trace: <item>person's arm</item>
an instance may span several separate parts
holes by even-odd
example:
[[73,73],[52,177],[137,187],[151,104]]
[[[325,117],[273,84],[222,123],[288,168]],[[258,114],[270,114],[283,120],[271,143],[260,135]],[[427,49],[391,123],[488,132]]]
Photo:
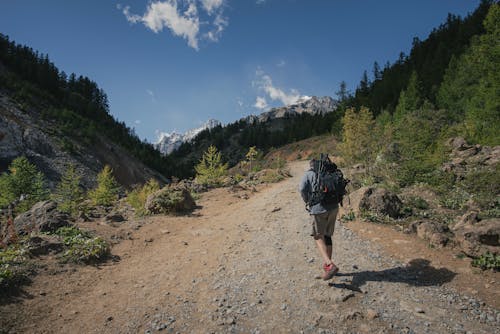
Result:
[[299,186],[299,191],[304,202],[306,203],[309,201],[310,189],[311,185],[308,177],[308,173],[306,172],[302,178],[300,183]]

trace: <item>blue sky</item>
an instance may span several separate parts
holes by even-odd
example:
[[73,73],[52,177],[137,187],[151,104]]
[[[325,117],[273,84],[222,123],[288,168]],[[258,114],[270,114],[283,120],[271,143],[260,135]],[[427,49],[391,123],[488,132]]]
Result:
[[211,117],[226,123],[310,96],[334,96],[342,80],[346,81],[349,89],[354,91],[365,69],[370,73],[375,60],[382,66],[388,61],[394,62],[401,51],[409,53],[413,37],[425,39],[432,29],[444,22],[448,13],[465,16],[478,6],[480,0],[418,0],[341,1],[333,0],[164,0],[151,2],[146,0],[89,0],[83,1],[51,0],[0,0],[0,32],[49,56],[60,70],[88,76],[107,92],[110,103],[110,112],[119,120],[134,128],[140,138],[154,143],[161,132],[182,132],[198,126]]

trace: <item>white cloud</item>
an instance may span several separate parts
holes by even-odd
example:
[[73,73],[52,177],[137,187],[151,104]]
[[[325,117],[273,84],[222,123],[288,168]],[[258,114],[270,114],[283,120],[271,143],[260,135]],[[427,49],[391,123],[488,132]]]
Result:
[[[150,2],[144,15],[131,14],[129,6],[116,5],[117,7],[125,16],[128,22],[133,24],[142,23],[148,28],[157,34],[165,28],[169,29],[173,35],[183,38],[187,41],[188,45],[198,51],[200,38],[215,42],[218,41],[222,33],[228,25],[228,19],[223,16],[223,12],[225,0],[164,0],[158,1]],[[211,23],[207,24],[201,16],[198,5],[203,10]],[[200,31],[204,26],[209,26],[208,31],[201,33]]]
[[256,0],[256,4],[259,5],[261,5],[265,3],[267,1],[265,0]]
[[142,123],[141,120],[135,120],[134,123],[138,125],[140,125]]
[[263,72],[259,67],[256,71],[257,80],[251,83],[259,89],[264,91],[272,100],[276,100],[280,101],[285,105],[289,105],[304,101],[310,98],[309,96],[301,95],[299,91],[295,89],[291,89],[289,93],[286,92],[280,88],[274,86],[271,77]]
[[281,60],[275,65],[278,67],[284,67],[286,64],[285,60]]
[[254,105],[254,107],[255,107],[262,110],[262,109],[266,109],[268,106],[267,102],[265,98],[266,97],[262,97],[258,96]]
[[224,2],[224,0],[201,0],[201,2],[204,8],[210,16],[214,11],[218,10],[223,4]]

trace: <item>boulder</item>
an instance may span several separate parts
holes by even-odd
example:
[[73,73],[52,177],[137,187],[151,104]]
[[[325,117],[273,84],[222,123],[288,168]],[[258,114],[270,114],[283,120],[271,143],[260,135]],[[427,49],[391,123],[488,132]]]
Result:
[[349,198],[344,199],[344,204],[348,203],[348,211],[350,209],[358,215],[361,211],[366,210],[376,212],[380,214],[387,215],[393,218],[398,218],[403,205],[402,202],[397,195],[383,188],[367,187],[363,187],[348,196]]
[[147,212],[154,214],[165,214],[185,212],[191,211],[196,208],[196,204],[190,193],[187,189],[173,186],[167,186],[148,196],[145,205]]
[[449,231],[448,227],[445,224],[431,221],[425,221],[418,224],[416,230],[417,236],[422,239],[429,241],[430,244],[438,248],[443,247],[448,243],[449,239],[448,235]]
[[30,253],[35,256],[44,255],[50,253],[58,253],[64,250],[64,245],[60,238],[56,236],[49,235],[45,235],[41,234],[36,236],[30,237],[27,243],[27,247]]
[[466,226],[473,225],[479,222],[478,213],[477,211],[468,211],[470,212],[466,212],[463,216],[462,215],[456,224],[452,227],[452,230],[455,231],[459,230],[465,227]]
[[70,225],[68,215],[60,212],[57,209],[57,204],[52,201],[43,201],[37,203],[28,211],[18,216],[14,219],[14,226],[15,230],[18,235],[27,235],[33,231],[46,232],[53,232],[59,228]]
[[483,220],[472,224],[467,224],[459,226],[455,231],[455,240],[462,251],[469,256],[474,257],[478,257],[487,252],[500,254],[500,218],[494,218],[492,219]]
[[105,217],[105,221],[108,222],[121,222],[125,221],[125,220],[124,216],[120,213],[116,212],[112,212]]

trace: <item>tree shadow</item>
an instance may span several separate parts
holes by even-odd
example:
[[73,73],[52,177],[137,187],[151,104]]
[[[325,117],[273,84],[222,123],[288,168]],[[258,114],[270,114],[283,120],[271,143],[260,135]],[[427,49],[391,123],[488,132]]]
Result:
[[32,282],[30,278],[26,277],[20,281],[13,285],[9,286],[4,286],[0,287],[0,306],[12,304],[21,302],[25,299],[31,299],[35,297],[22,288],[23,286],[30,285]]
[[457,274],[445,268],[436,268],[430,265],[430,261],[423,259],[414,259],[409,262],[407,266],[401,266],[379,271],[366,271],[347,273],[338,273],[337,276],[352,276],[352,281],[350,284],[342,283],[329,283],[329,286],[339,288],[346,289],[358,292],[362,292],[361,287],[369,281],[382,282],[405,283],[414,286],[437,286],[452,281]]

